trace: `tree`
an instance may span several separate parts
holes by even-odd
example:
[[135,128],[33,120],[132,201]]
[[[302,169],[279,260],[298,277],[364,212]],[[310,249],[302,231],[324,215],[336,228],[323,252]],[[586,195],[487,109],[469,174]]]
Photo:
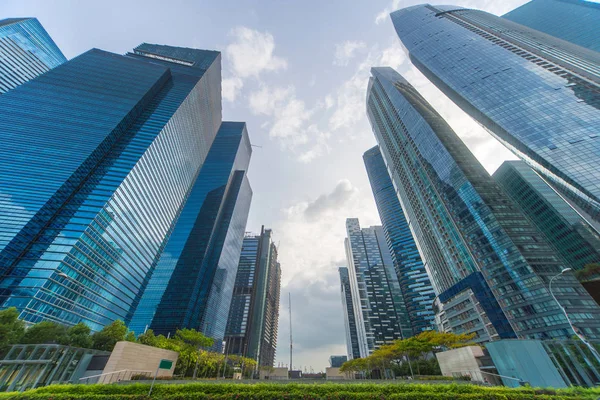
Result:
[[20,342],[23,344],[44,344],[48,343],[59,344],[68,344],[67,327],[63,325],[50,321],[43,321],[34,325],[27,329],[21,338]]
[[0,311],[0,352],[4,353],[10,345],[19,343],[25,331],[25,323],[18,319],[19,313],[15,307],[11,307]]
[[132,331],[128,331],[124,339],[125,341],[132,342],[136,342],[136,337],[134,332]]
[[91,348],[93,344],[92,338],[90,334],[91,330],[85,323],[81,322],[69,328],[66,333],[68,345],[83,348]]
[[137,337],[137,341],[138,343],[150,346],[157,347],[157,339],[152,329],[148,329],[142,334],[141,334]]
[[182,360],[182,364],[187,362],[188,368],[195,362],[195,366],[193,374],[193,378],[196,378],[199,365],[199,360],[200,358],[198,353],[201,348],[211,346],[214,344],[214,340],[205,336],[204,334],[193,329],[187,329],[177,330],[174,339],[177,341],[181,342],[180,347],[180,357]]
[[108,351],[112,351],[114,347],[118,341],[123,341],[127,334],[127,328],[122,320],[117,320],[106,326],[100,331],[97,332],[92,335],[93,344],[93,348],[99,350]]

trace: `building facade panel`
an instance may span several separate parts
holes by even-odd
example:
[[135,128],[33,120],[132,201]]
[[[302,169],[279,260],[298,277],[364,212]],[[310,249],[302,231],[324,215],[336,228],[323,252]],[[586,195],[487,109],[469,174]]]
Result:
[[600,30],[600,4],[591,1],[581,0],[533,0],[501,16],[509,20],[583,47],[596,51],[600,51],[600,38],[598,34]]
[[587,264],[600,263],[600,236],[571,206],[566,200],[562,197],[539,175],[525,163],[521,161],[505,161],[493,175],[494,178],[531,221],[544,235],[548,241],[557,251],[562,256],[568,267],[576,271],[583,270]]
[[341,295],[344,317],[344,321],[348,359],[360,358],[360,352],[359,348],[357,326],[353,304],[349,273],[348,272],[348,268],[340,266],[339,271],[341,287]]

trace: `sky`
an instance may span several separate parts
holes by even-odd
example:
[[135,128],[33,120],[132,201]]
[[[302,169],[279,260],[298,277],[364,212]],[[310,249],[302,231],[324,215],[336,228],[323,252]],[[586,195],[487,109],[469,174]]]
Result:
[[[215,0],[114,0],[92,1],[68,0],[1,0],[0,19],[10,17],[37,17],[69,60],[93,47],[121,54],[144,42],[222,51],[223,97],[223,120],[245,121],[254,147],[248,176],[254,193],[247,231],[260,232],[261,225],[273,229],[282,268],[282,279],[278,347],[276,365],[289,365],[289,332],[288,293],[292,298],[292,318],[295,368],[324,372],[330,355],[346,354],[346,348],[338,268],[345,265],[344,244],[346,218],[359,218],[362,227],[380,224],[361,154],[377,144],[366,117],[365,102],[369,71],[372,66],[389,66],[398,70],[442,115],[491,174],[504,160],[516,158],[454,104],[413,67],[400,45],[389,16],[390,11],[421,3],[413,0]],[[501,15],[523,4],[527,0],[455,0],[454,5],[475,8]]]

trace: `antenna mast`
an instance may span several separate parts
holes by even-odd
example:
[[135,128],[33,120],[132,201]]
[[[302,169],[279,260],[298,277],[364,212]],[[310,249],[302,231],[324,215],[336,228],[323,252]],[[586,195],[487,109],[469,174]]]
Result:
[[290,333],[290,371],[294,370],[293,369],[293,367],[292,360],[293,360],[292,356],[293,348],[292,329],[292,316],[291,297],[291,292],[289,292],[289,313]]

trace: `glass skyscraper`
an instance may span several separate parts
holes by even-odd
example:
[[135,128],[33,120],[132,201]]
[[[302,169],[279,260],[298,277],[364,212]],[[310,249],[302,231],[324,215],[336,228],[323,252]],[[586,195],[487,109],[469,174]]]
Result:
[[63,54],[36,18],[9,18],[0,20],[0,95],[34,78],[67,61]]
[[[391,177],[420,250],[438,297],[436,301],[443,309],[438,313],[440,329],[459,333],[475,332],[477,342],[503,338],[568,338],[573,334],[564,316],[548,290],[548,281],[565,267],[560,258],[513,202],[509,199],[449,126],[412,86],[392,68],[373,68],[367,95],[367,113]],[[566,309],[577,327],[590,337],[600,337],[600,308],[571,273],[566,273],[552,285],[554,294]]]
[[381,346],[403,338],[403,332],[408,330],[407,334],[412,335],[412,331],[409,326],[403,326],[402,323],[409,323],[404,306],[404,301],[391,256],[385,240],[385,235],[381,226],[374,226],[361,229],[358,218],[347,218],[346,223],[347,238],[345,240],[345,246],[352,301],[358,339],[359,354],[361,358],[365,357]]
[[508,20],[481,11],[452,6],[419,5],[392,12],[391,17],[397,33],[413,64],[431,81],[457,104],[480,123],[513,152],[550,180],[551,184],[577,204],[586,217],[600,221],[600,138],[598,130],[600,123],[600,53],[580,47]]
[[501,16],[507,19],[520,24],[595,51],[600,51],[600,6],[597,2],[584,0],[533,0]]
[[344,317],[344,324],[346,336],[347,354],[349,359],[361,358],[360,353],[356,320],[354,310],[354,302],[352,297],[352,293],[348,268],[344,267],[340,267],[339,270],[341,291],[341,295]]
[[234,283],[252,195],[246,175],[251,153],[251,146],[245,124],[236,122],[223,122],[219,129],[185,205],[152,275],[131,322],[130,329],[141,333],[148,327],[161,334],[175,333],[177,329],[188,328],[196,329],[215,339],[216,349],[220,348],[224,335]]
[[404,338],[418,334],[423,331],[433,329],[434,318],[432,308],[435,294],[426,270],[420,256],[409,226],[380,151],[379,146],[376,146],[364,153],[363,158],[385,235],[387,245],[390,251],[404,300],[404,311],[399,315],[406,315],[410,321],[402,322]]
[[236,354],[251,358],[257,361],[259,366],[273,366],[275,358],[277,341],[281,274],[281,268],[277,258],[277,249],[272,239],[272,231],[263,227],[260,235],[247,234],[244,238],[239,262],[227,324],[225,342],[225,353],[230,354]]
[[582,270],[587,264],[600,263],[600,237],[574,209],[540,176],[525,163],[521,161],[505,161],[493,175],[495,179],[509,196],[519,205],[525,214],[546,237],[548,241],[564,259],[569,267],[575,270]]
[[124,56],[93,49],[0,96],[0,147],[3,153],[0,169],[0,301],[3,308],[16,306],[27,323],[50,320],[66,324],[87,323],[94,331],[119,318],[128,324],[195,183],[221,122],[221,73],[219,52],[143,44]]

